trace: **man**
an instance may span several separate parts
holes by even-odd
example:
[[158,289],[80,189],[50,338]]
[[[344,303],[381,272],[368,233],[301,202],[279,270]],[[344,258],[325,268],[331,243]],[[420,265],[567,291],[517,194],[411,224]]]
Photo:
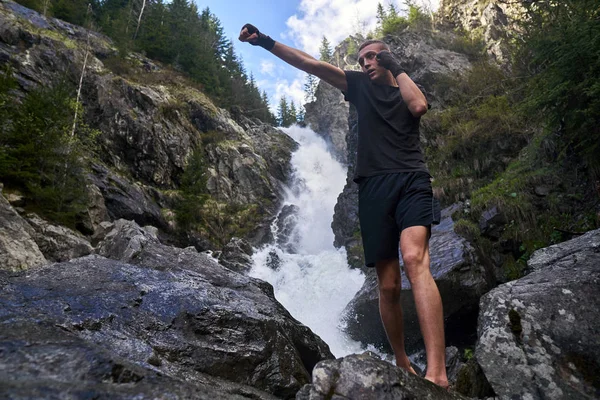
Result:
[[343,70],[326,62],[322,62],[303,52],[275,41],[252,25],[246,24],[241,31],[239,40],[263,47],[287,63],[303,71],[316,76],[344,92],[346,99],[355,105],[358,113],[358,144],[355,180],[359,185],[359,217],[367,266],[376,268],[378,280],[380,314],[398,366],[414,373],[405,351],[402,312],[400,301],[401,279],[398,254],[398,240],[403,259],[405,271],[412,287],[419,321],[427,352],[427,370],[425,378],[443,387],[448,386],[445,364],[445,346],[441,297],[430,271],[429,242],[431,224],[439,222],[439,206],[433,196],[429,175],[419,143],[419,117],[426,113],[428,106],[425,96],[395,60],[385,42],[369,40],[359,47],[359,62],[363,72]]

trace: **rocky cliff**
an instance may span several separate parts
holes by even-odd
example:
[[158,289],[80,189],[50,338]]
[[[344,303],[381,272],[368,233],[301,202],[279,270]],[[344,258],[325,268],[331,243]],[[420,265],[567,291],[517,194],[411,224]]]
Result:
[[[121,60],[111,41],[105,36],[53,18],[48,18],[10,1],[1,1],[0,6],[0,63],[9,67],[19,86],[14,96],[18,98],[41,86],[51,86],[62,79],[77,84],[81,80],[81,101],[85,114],[85,123],[100,132],[97,138],[97,149],[88,152],[90,170],[88,182],[89,202],[87,216],[79,220],[78,227],[84,234],[92,235],[102,221],[125,218],[156,226],[179,244],[193,243],[202,249],[219,249],[234,235],[243,236],[255,243],[261,242],[267,232],[264,228],[274,216],[281,198],[281,185],[287,180],[291,151],[297,146],[288,136],[270,126],[238,113],[232,114],[215,106],[196,85],[177,71],[133,53]],[[222,219],[220,225],[201,224],[186,232],[176,225],[176,211],[182,174],[196,152],[202,160],[208,199],[202,212],[208,220]],[[27,209],[27,198],[22,207]]]

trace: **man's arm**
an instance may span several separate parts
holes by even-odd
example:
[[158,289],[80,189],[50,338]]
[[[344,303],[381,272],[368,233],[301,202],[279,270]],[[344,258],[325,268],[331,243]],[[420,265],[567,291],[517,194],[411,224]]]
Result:
[[247,42],[254,45],[259,45],[267,49],[276,56],[292,66],[310,74],[314,75],[335,87],[343,91],[347,91],[347,83],[345,74],[343,70],[331,64],[317,60],[308,54],[302,51],[272,40],[271,38],[261,33],[253,25],[247,24],[242,29],[239,38],[240,41]]
[[398,74],[395,78],[398,84],[401,95],[413,117],[419,117],[425,114],[428,109],[427,101],[423,93],[410,77],[404,72]]
[[376,57],[379,64],[391,72],[398,84],[401,95],[409,110],[414,117],[419,117],[426,113],[428,108],[427,101],[423,93],[402,68],[399,63],[390,52],[385,50],[378,53]]

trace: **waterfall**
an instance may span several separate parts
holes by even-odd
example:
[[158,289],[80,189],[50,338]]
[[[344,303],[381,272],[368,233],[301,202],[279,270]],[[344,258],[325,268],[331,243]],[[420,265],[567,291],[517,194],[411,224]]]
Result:
[[290,187],[286,189],[285,201],[278,217],[272,225],[273,242],[255,251],[252,268],[249,275],[273,284],[276,299],[298,320],[309,327],[327,343],[335,356],[340,357],[365,350],[361,344],[348,338],[343,331],[341,319],[343,310],[363,284],[364,276],[360,270],[348,268],[345,248],[336,249],[333,245],[334,237],[331,226],[336,201],[346,182],[346,169],[329,154],[325,141],[310,129],[293,126],[283,130],[301,145],[292,157],[293,174]]

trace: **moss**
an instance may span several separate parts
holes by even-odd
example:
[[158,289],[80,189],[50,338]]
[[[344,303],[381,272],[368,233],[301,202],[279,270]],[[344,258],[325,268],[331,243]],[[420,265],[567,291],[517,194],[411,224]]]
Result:
[[473,240],[480,236],[480,231],[478,225],[472,221],[468,219],[460,219],[454,224],[454,229],[458,234],[463,236],[468,239]]
[[80,45],[77,42],[70,39],[66,36],[56,31],[45,29],[39,29],[34,32],[43,37],[49,38],[49,39],[63,43],[66,47],[70,49],[74,49],[79,48]]
[[519,313],[514,309],[510,309],[508,313],[509,321],[509,326],[511,330],[511,331],[517,338],[519,341],[523,329],[521,323],[521,317]]

